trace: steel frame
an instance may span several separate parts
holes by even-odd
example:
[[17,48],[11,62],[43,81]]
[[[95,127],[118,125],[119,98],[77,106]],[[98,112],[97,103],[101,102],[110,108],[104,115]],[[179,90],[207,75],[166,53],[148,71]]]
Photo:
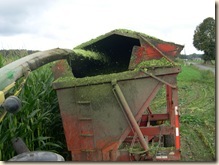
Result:
[[[179,124],[179,118],[178,97],[178,93],[176,81],[173,85],[166,83],[164,83],[165,79],[165,75],[160,77],[161,81],[157,78],[157,83],[150,94],[137,112],[135,116],[133,115],[127,102],[119,86],[116,82],[112,82],[112,86],[117,96],[120,95],[118,99],[125,111],[126,116],[128,112],[129,117],[126,118],[130,124],[123,133],[120,137],[118,141],[116,141],[109,143],[100,150],[96,151],[87,149],[82,152],[77,149],[71,149],[72,157],[74,161],[119,161],[150,160],[164,161],[171,160],[180,160],[180,147]],[[174,138],[174,148],[176,149],[165,156],[160,156],[152,157],[147,151],[148,147],[148,143],[153,140],[156,141],[158,135],[172,135]],[[165,86],[166,96],[166,112],[158,114],[153,114],[153,110],[150,108],[150,104],[157,94],[159,90]],[[119,150],[119,146],[123,143],[130,143],[137,142],[140,141],[146,151],[144,157],[137,159],[136,155],[130,154],[127,150],[127,152]],[[58,67],[54,67],[53,70],[57,78],[61,75],[68,72],[68,65],[62,62],[57,63]],[[148,121],[170,121],[170,126],[156,125],[148,125]],[[86,142],[86,137],[84,140],[82,139],[79,141],[85,145],[92,146],[92,141]],[[168,76],[172,76],[176,78],[177,75],[180,70],[176,69],[172,69],[177,71],[167,76],[168,80]],[[83,127],[83,128],[92,126],[92,122],[91,121],[84,123]],[[62,116],[63,120],[68,120],[68,116]],[[92,129],[88,131],[89,135],[92,134]],[[146,115],[145,112],[149,112]],[[79,123],[83,125],[83,122]],[[80,138],[83,138],[80,134]],[[93,147],[87,147],[91,149]],[[61,70],[58,68],[62,68]],[[122,99],[123,103],[121,103]]]

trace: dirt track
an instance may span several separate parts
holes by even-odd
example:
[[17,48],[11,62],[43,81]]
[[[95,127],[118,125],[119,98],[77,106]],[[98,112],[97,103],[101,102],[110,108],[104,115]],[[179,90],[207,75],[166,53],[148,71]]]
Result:
[[202,70],[209,70],[213,72],[215,75],[215,68],[213,67],[211,67],[199,64],[194,63],[190,63]]

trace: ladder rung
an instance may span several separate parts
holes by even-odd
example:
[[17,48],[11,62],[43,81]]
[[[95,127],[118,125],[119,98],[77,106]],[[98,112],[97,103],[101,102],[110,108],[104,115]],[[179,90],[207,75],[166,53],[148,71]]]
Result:
[[80,136],[87,137],[91,137],[95,135],[93,134],[80,134]]
[[92,102],[88,101],[79,101],[76,103],[81,104],[90,104]]
[[80,151],[85,152],[95,152],[97,150],[93,149],[83,149]]
[[89,121],[93,119],[91,118],[79,118],[79,120],[84,121]]

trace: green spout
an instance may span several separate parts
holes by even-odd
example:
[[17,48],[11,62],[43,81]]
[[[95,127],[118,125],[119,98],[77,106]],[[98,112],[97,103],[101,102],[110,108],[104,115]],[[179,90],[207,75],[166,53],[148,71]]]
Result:
[[27,71],[31,70],[32,71],[50,62],[62,59],[66,59],[70,56],[69,55],[73,53],[72,50],[68,49],[64,49],[57,48],[49,50],[48,50],[35,53],[32,54],[24,57],[9,64],[1,68],[0,69],[0,90],[2,90],[9,85],[25,75]]

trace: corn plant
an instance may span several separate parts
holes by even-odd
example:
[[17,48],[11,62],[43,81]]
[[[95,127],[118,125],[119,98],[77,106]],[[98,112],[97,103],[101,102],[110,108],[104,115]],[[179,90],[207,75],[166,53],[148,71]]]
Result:
[[[8,114],[0,125],[0,160],[7,160],[16,155],[12,146],[11,140],[15,137],[21,137],[31,151],[40,151],[40,150],[56,152],[66,157],[68,156],[62,124],[58,106],[57,97],[55,92],[52,88],[53,76],[50,68],[52,64],[49,64],[35,71],[30,74],[26,83],[19,96],[22,101],[22,108],[16,115]],[[12,93],[17,90],[15,86],[14,91],[9,91]],[[17,87],[20,84],[18,80]]]

